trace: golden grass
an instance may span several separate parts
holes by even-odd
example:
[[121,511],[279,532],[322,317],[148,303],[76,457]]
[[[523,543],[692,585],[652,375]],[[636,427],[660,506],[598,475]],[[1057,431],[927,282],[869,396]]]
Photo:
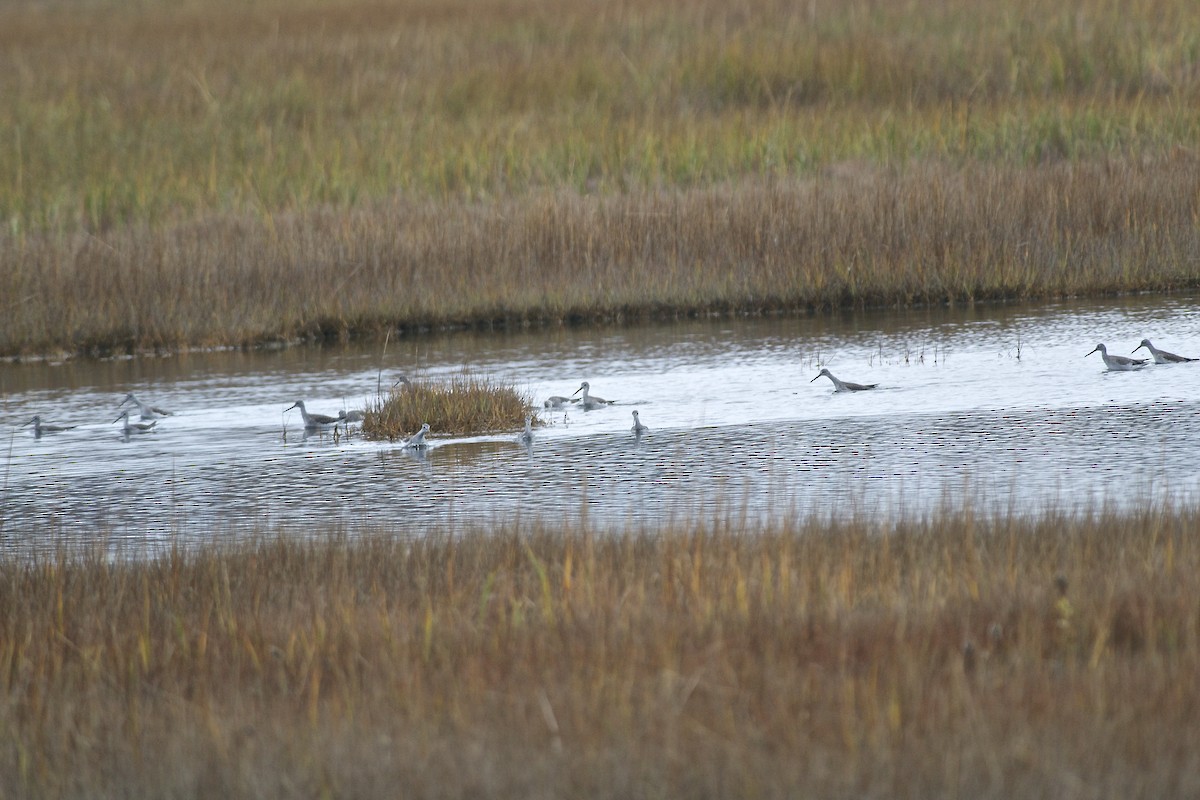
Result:
[[427,423],[431,426],[431,435],[445,434],[454,435],[475,434],[517,430],[523,427],[525,417],[531,413],[531,398],[509,385],[501,383],[489,377],[464,374],[443,382],[420,380],[397,386],[367,409],[362,425],[362,433],[366,438],[395,440],[412,435]]
[[1187,0],[1080,0],[1068,10],[1051,1],[918,0],[914,3],[750,0],[735,7],[713,0],[582,4],[560,0],[240,2],[151,2],[8,5],[0,11],[0,129],[12,132],[0,152],[0,354],[85,353],[365,335],[422,327],[926,302],[1195,288],[1198,117],[1192,112],[1200,87],[1193,30],[1200,29],[1200,6]]
[[874,2],[749,0],[734,8],[717,0],[581,3],[555,0],[449,2],[352,0],[183,3],[153,0],[145,3],[7,4],[0,16],[2,127],[15,135],[0,157],[0,214],[22,230],[85,228],[92,232],[212,213],[303,210],[395,195],[478,197],[545,187],[624,189],[706,184],[752,174],[788,174],[859,157],[873,162],[943,157],[1035,161],[1048,155],[1078,157],[1195,146],[1197,122],[1189,110],[1200,82],[1192,31],[1200,28],[1200,9],[1187,0],[1078,0],[1069,11],[1051,0],[926,0],[900,5]]
[[0,353],[21,354],[221,345],[410,333],[438,326],[484,326],[654,318],[714,311],[784,311],[1115,293],[1134,290],[1193,291],[1200,285],[1192,254],[1200,251],[1200,158],[1178,157],[1148,162],[1123,161],[1028,168],[922,165],[903,170],[862,169],[803,180],[753,180],[733,186],[606,197],[563,192],[487,203],[396,201],[358,212],[274,216],[268,221],[218,219],[165,229],[72,238],[66,248],[50,241],[24,241],[14,268],[0,271],[0,295],[13,299],[0,319]]
[[1195,510],[1160,510],[988,521],[960,511],[884,526],[857,521],[781,523],[749,531],[729,522],[685,524],[649,535],[609,535],[525,524],[488,533],[456,531],[413,539],[384,534],[299,540],[285,537],[129,560],[61,555],[0,562],[1,785],[16,796],[39,798],[136,796],[527,797],[1188,797],[1200,791],[1200,543]]

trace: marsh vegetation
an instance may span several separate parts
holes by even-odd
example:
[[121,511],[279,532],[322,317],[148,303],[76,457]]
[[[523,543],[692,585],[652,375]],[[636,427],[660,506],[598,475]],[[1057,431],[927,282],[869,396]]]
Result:
[[415,433],[426,423],[435,434],[465,435],[519,430],[526,416],[531,413],[532,399],[514,387],[489,377],[464,373],[444,381],[416,380],[400,382],[367,409],[362,426],[362,433],[369,438],[396,440]]
[[[93,354],[403,335],[437,328],[548,325],[725,313],[766,313],[1197,289],[1200,240],[1200,70],[1196,69],[1200,6],[1191,0],[804,2],[477,0],[36,3],[18,0],[0,10],[0,355]],[[0,560],[0,795],[51,799],[141,796],[568,797],[1190,797],[1200,794],[1200,544],[1197,511],[1148,503],[1144,509],[993,517],[949,509],[898,522],[835,514],[758,522],[720,513],[621,533],[528,520],[410,534],[362,525],[115,556],[109,549],[11,552]],[[430,393],[390,395],[366,420],[385,439],[431,424],[436,432],[518,427],[530,398],[498,411]]]
[[72,8],[18,3],[0,10],[1,126],[14,134],[0,153],[0,281],[0,353],[100,352],[371,335],[439,326],[550,323],[731,311],[800,310],[1195,288],[1199,206],[1196,44],[1186,32],[1200,28],[1200,8],[1184,0],[1158,0],[1132,8],[1086,0],[1068,10],[1048,0],[1002,4],[966,0],[887,7],[869,2],[617,3],[598,9],[555,0],[459,5],[332,0],[318,3],[92,4]]
[[1061,796],[1186,797],[1199,790],[1200,554],[1197,513],[1160,508],[1129,514],[1050,515],[1035,522],[949,510],[905,523],[811,519],[750,528],[735,518],[679,524],[646,534],[604,535],[583,525],[435,531],[416,539],[376,531],[302,539],[291,536],[124,559],[64,553],[0,563],[0,719],[9,743],[0,752],[0,776],[9,792],[35,798],[292,794],[365,797],[896,796]]

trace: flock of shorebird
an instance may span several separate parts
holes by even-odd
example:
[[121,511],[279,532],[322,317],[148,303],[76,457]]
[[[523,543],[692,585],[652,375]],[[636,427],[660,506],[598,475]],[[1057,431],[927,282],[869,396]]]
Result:
[[[123,409],[112,423],[123,422],[123,435],[127,438],[134,434],[145,433],[154,429],[159,419],[172,415],[173,412],[142,402],[132,393],[128,393],[117,407]],[[45,434],[62,432],[77,427],[73,425],[66,426],[44,423],[40,415],[35,415],[21,427],[32,425],[35,438],[40,438]],[[137,410],[139,417],[139,421],[130,420],[130,410]],[[123,408],[127,403],[132,404],[132,408]]]
[[[172,416],[173,412],[144,403],[132,393],[128,393],[119,405],[121,412],[112,423],[123,422],[124,438],[154,430],[159,419]],[[616,403],[590,393],[590,383],[585,380],[571,396],[551,396],[544,401],[543,408],[553,411],[564,411],[571,408],[591,411]],[[335,416],[309,412],[301,399],[285,410],[299,409],[306,431],[323,430],[362,422],[365,413],[361,410],[341,411]],[[1126,371],[1139,369],[1147,365],[1151,359],[1110,354],[1102,342],[1086,355],[1099,352],[1107,370]],[[1196,361],[1200,359],[1182,356],[1157,348],[1147,339],[1143,339],[1135,350],[1146,349],[1156,364],[1175,364]],[[828,368],[822,368],[810,383],[826,376],[832,383],[836,392],[854,392],[876,389],[880,384],[863,384],[839,379]],[[21,427],[32,425],[35,437],[69,430],[75,427],[49,424],[43,421],[41,415],[35,415]],[[403,441],[403,446],[409,448],[427,447],[426,436],[431,430],[427,422],[414,434]],[[638,410],[632,410],[632,433],[639,438],[651,429],[641,422]],[[517,437],[517,442],[531,444],[534,437],[531,415],[526,417],[524,430]],[[403,374],[392,387],[412,384]],[[131,411],[137,411],[139,420],[131,419]]]
[[[1088,355],[1099,351],[1107,369],[1119,371],[1127,371],[1137,369],[1146,365],[1149,360],[1109,354],[1104,344],[1100,343]],[[1197,361],[1197,358],[1186,357],[1162,350],[1156,347],[1147,339],[1143,339],[1134,351],[1144,348],[1150,353],[1155,364],[1172,364]]]
[[[552,396],[544,400],[544,408],[551,410],[564,410],[576,403],[585,410],[592,410],[614,403],[590,394],[590,384],[585,381],[570,397]],[[1150,360],[1108,354],[1105,344],[1098,344],[1088,355],[1099,351],[1108,370],[1125,371],[1138,369],[1146,365]],[[831,381],[835,392],[855,392],[877,389],[879,384],[865,384],[838,379],[828,368],[823,368],[809,383],[825,377]],[[1200,359],[1182,356],[1157,348],[1147,339],[1143,339],[1135,351],[1144,348],[1149,352],[1155,364],[1173,364],[1196,361]],[[650,430],[640,420],[638,410],[633,410],[632,414],[634,421],[631,431],[639,437]],[[518,437],[520,442],[527,443],[532,441],[531,417],[527,417],[525,431]],[[582,397],[574,397],[582,392]]]

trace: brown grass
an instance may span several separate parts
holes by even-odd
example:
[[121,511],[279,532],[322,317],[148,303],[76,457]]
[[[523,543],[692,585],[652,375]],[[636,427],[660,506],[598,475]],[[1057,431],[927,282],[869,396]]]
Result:
[[1053,515],[1037,522],[980,520],[967,511],[883,527],[858,521],[790,523],[747,531],[731,523],[684,525],[643,537],[521,525],[492,533],[452,531],[411,539],[383,534],[304,541],[288,538],[132,560],[66,556],[0,561],[1,784],[6,795],[39,798],[142,796],[521,797],[1191,797],[1200,792],[1200,545],[1197,512],[1149,510],[1130,514]]
[[357,0],[149,3],[9,4],[0,10],[0,129],[11,132],[0,152],[0,355],[162,349],[415,331],[431,326],[649,317],[728,310],[784,310],[1196,288],[1198,131],[1194,107],[1200,88],[1192,30],[1200,29],[1200,6],[1188,0],[1079,0],[1069,10],[1052,1],[919,0],[915,3],[656,0],[585,5],[563,0],[490,0],[468,3]]
[[268,221],[218,219],[182,226],[56,241],[0,237],[0,248],[16,248],[15,267],[0,271],[1,295],[12,299],[0,324],[0,353],[28,353],[252,344],[269,340],[383,335],[389,331],[415,332],[434,326],[546,323],[651,318],[722,310],[785,311],[1116,293],[1130,290],[1180,291],[1199,287],[1194,254],[1200,251],[1200,159],[1182,155],[1148,162],[1115,161],[1039,167],[921,165],[902,170],[864,169],[809,179],[751,180],[733,186],[605,197],[562,192],[482,204],[399,200],[357,212],[272,216]]
[[531,399],[514,388],[487,377],[464,374],[443,382],[418,380],[395,387],[367,409],[361,430],[366,438],[395,440],[412,435],[427,423],[431,426],[431,437],[440,434],[460,435],[519,430],[523,427],[525,417],[531,413]]

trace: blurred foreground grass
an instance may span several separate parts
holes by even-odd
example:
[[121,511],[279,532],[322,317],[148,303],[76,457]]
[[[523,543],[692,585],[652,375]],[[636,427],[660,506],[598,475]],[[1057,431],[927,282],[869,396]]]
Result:
[[284,537],[128,558],[63,553],[0,561],[0,729],[0,783],[11,796],[42,798],[142,796],[523,797],[844,797],[1189,797],[1200,791],[1200,542],[1194,510],[1152,510],[989,520],[952,510],[910,522],[882,524],[853,519],[796,521],[749,528],[733,520],[675,524],[652,534],[606,535],[575,525],[547,527],[527,522],[491,530],[441,530],[416,539],[383,532]]

